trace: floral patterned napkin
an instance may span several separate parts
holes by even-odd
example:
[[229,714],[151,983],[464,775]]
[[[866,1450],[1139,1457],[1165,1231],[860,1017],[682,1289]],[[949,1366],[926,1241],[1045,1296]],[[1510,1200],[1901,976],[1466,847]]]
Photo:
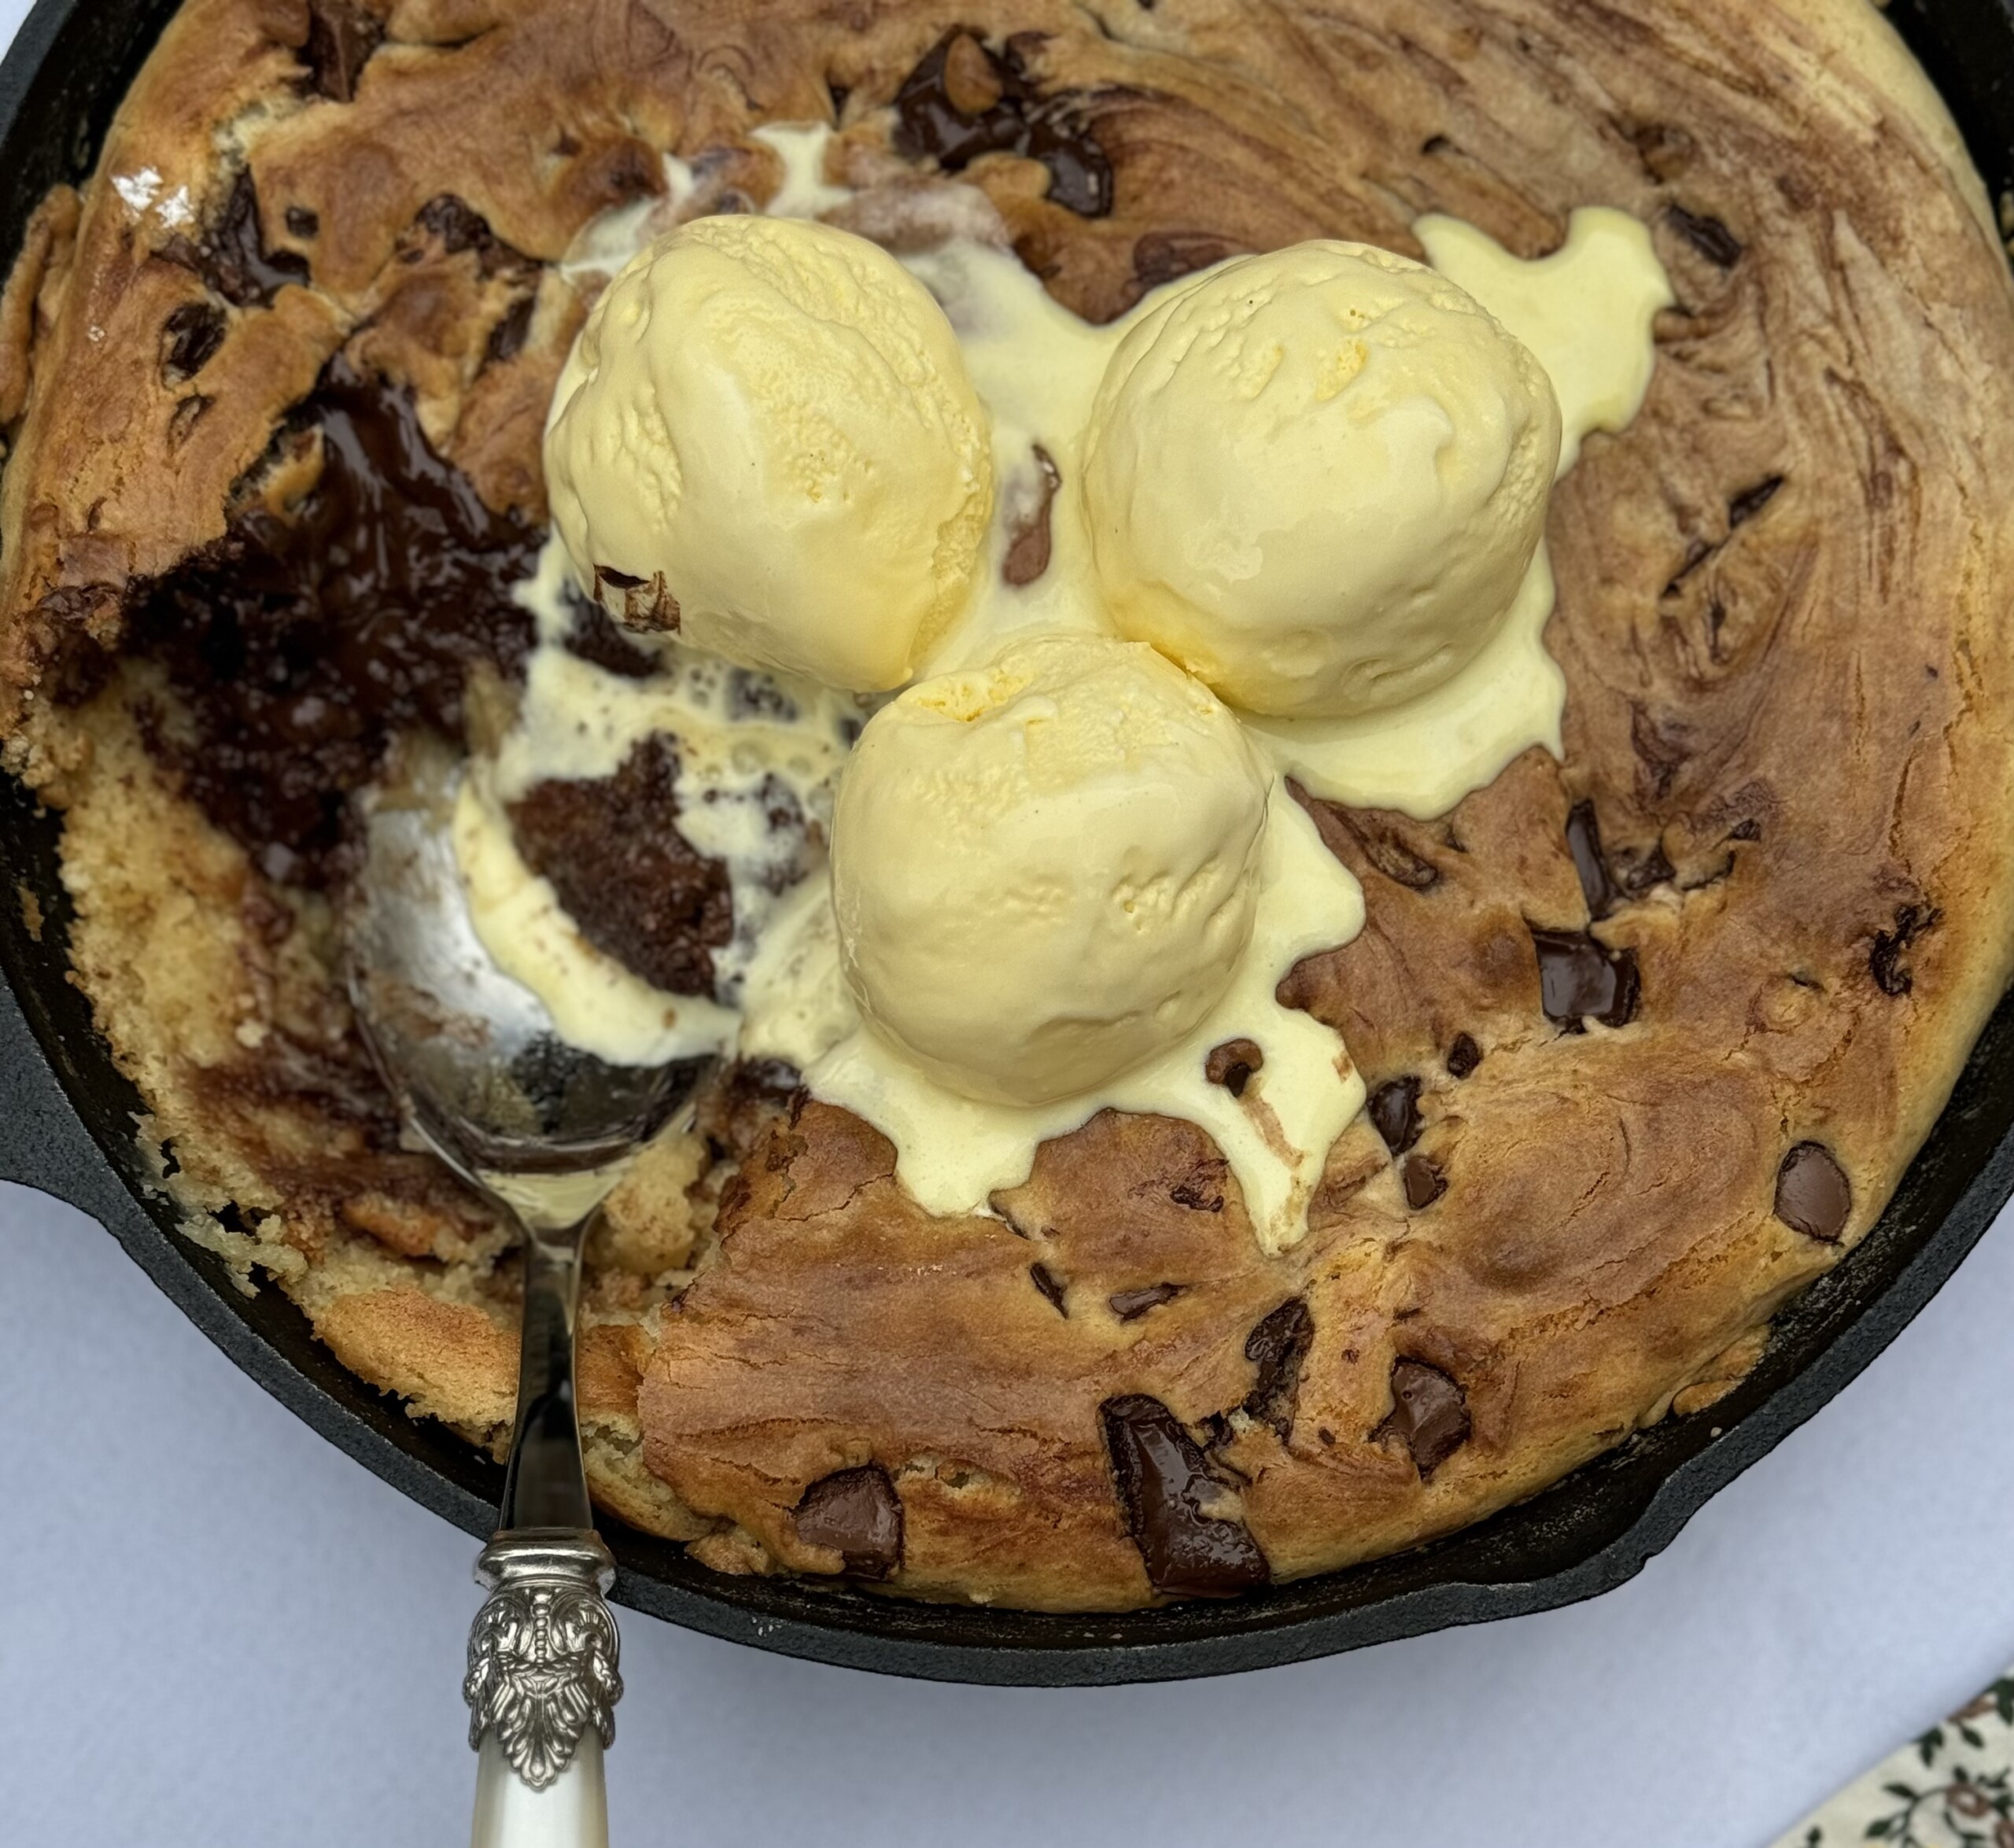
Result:
[[2014,1848],[2014,1669],[2011,1669],[1972,1702],[1866,1773],[1771,1845],[1775,1848],[1861,1848],[1872,1842],[1883,1848]]

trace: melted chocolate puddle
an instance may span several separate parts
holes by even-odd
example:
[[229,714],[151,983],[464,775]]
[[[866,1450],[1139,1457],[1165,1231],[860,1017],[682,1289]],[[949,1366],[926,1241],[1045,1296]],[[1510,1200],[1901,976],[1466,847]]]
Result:
[[467,478],[428,446],[407,394],[358,372],[340,355],[281,430],[282,449],[319,431],[323,461],[319,481],[285,518],[259,503],[234,517],[224,537],[131,595],[128,651],[160,666],[175,699],[175,714],[143,713],[147,742],[208,817],[252,851],[270,877],[309,886],[326,882],[328,857],[340,843],[348,795],[372,776],[393,733],[418,726],[458,736],[466,675],[480,662],[516,673],[532,640],[531,618],[510,599],[509,586],[532,571],[539,537],[518,518],[492,513]]
[[1067,90],[1043,96],[1026,68],[1024,54],[1043,35],[1016,35],[997,53],[968,31],[955,29],[942,39],[905,79],[896,95],[895,150],[909,158],[934,157],[946,173],[957,173],[984,153],[1003,152],[1036,160],[1049,172],[1049,198],[1082,217],[1103,217],[1112,210],[1112,167],[1089,118],[1090,92]]

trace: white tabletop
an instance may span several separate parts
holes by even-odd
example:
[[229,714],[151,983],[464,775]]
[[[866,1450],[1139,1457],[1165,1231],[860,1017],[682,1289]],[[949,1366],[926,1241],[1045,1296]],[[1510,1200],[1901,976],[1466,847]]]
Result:
[[[2006,1389],[2014,1230],[2005,1217],[1939,1298],[1854,1387],[1718,1499],[1636,1581],[1591,1605],[1228,1680],[1098,1691],[1004,1691],[903,1683],[760,1654],[627,1614],[610,1802],[617,1848],[665,1842],[987,1844],[1221,1842],[1753,1848],[2014,1659],[2014,1433]],[[87,1219],[35,1194],[0,1187],[0,1470],[12,1565],[0,1578],[0,1839],[46,1848],[437,1848],[465,1839],[472,1771],[459,1692],[473,1544],[326,1445],[232,1368]],[[0,40],[11,37],[25,0],[0,0]]]
[[[2014,1657],[2014,1437],[2005,1391],[2014,1223],[2004,1218],[1935,1302],[1844,1395],[1715,1500],[1636,1581],[1580,1607],[1228,1680],[1108,1691],[995,1691],[906,1683],[777,1658],[624,1615],[624,1698],[609,1780],[616,1848],[691,1842],[1007,1845],[1179,1842],[1488,1844],[1490,1848],[1755,1848],[1837,1785],[1968,1695]],[[88,1219],[30,1192],[0,1188],[0,1462],[13,1561],[0,1592],[0,1839],[41,1848],[421,1848],[465,1840],[472,1767],[458,1690],[474,1544],[329,1447],[231,1367]]]

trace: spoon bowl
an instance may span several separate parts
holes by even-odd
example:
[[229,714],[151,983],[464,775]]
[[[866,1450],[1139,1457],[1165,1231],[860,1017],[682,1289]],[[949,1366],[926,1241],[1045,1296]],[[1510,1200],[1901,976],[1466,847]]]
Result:
[[537,997],[496,965],[474,928],[456,860],[452,824],[461,770],[444,754],[415,752],[403,777],[365,799],[361,858],[343,911],[346,978],[359,1027],[411,1133],[517,1222],[522,1233],[523,1296],[516,1422],[497,1529],[478,1560],[477,1577],[489,1592],[470,1632],[464,1690],[479,1760],[473,1848],[603,1848],[607,1837],[601,1753],[613,1739],[619,1639],[605,1601],[614,1563],[593,1527],[575,1405],[575,1338],[582,1249],[592,1222],[634,1155],[689,1099],[713,1061],[702,1057],[649,1066],[618,1066],[567,1044]]

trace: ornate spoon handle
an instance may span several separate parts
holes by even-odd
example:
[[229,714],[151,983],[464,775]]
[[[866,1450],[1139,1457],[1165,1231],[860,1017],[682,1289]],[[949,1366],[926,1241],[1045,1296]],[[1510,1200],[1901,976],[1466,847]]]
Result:
[[477,1577],[492,1588],[471,1629],[464,1695],[470,1709],[470,1741],[480,1754],[471,1848],[606,1848],[607,1839],[602,1753],[614,1738],[613,1706],[621,1693],[618,1632],[602,1594],[614,1578],[614,1562],[592,1530],[530,1529],[499,1533],[478,1557]]
[[478,1558],[476,1576],[489,1592],[471,1628],[463,1694],[470,1710],[470,1743],[480,1754],[471,1848],[606,1848],[607,1837],[602,1752],[614,1739],[614,1706],[622,1692],[618,1631],[603,1595],[614,1581],[614,1561],[593,1529],[574,1407],[574,1330],[585,1221],[549,1230],[526,1214],[524,1315],[517,1420],[498,1531]]

